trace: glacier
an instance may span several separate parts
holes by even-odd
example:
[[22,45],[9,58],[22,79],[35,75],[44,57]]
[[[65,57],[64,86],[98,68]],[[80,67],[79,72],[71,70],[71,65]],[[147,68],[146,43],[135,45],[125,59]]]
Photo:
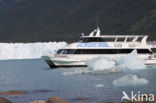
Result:
[[0,60],[4,60],[17,59],[32,59],[39,58],[44,55],[53,55],[55,52],[56,51],[60,48],[68,44],[65,42],[37,42],[35,43],[0,43]]

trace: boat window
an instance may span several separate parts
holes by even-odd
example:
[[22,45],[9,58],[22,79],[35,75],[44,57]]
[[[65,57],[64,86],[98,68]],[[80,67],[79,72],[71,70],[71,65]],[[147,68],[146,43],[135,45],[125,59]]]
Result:
[[121,42],[125,41],[126,38],[119,38],[118,37],[117,42]]
[[116,38],[103,38],[104,42],[114,42]]
[[139,37],[137,41],[140,42],[142,41],[143,37]]
[[156,48],[151,48],[154,53],[156,53]]
[[89,38],[85,41],[88,42],[103,42],[105,41],[101,38]]
[[[62,49],[64,50],[60,49],[62,50],[58,50],[57,54],[127,54],[132,52],[134,50],[132,49]],[[140,54],[144,54],[151,53],[148,49],[139,49],[136,51]]]
[[68,50],[62,50],[64,51],[60,54],[67,54],[68,52]]
[[84,42],[84,38],[80,38],[78,41],[78,42],[83,43]]
[[63,49],[59,49],[57,52],[57,54],[61,54],[62,50]]
[[57,54],[74,54],[76,50],[77,49],[61,49],[57,51]]
[[145,53],[151,53],[150,50],[146,49],[138,49],[137,52],[142,54]]
[[128,37],[126,41],[127,42],[132,42],[133,38],[134,37]]

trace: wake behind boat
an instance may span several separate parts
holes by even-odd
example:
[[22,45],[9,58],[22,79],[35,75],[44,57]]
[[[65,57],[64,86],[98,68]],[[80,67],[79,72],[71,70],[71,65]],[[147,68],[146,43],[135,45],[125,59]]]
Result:
[[49,55],[41,57],[47,62],[47,64],[51,67],[81,67],[86,66],[85,62],[87,59],[91,59],[99,56],[103,56],[108,58],[111,60],[109,61],[114,61],[122,56],[124,56],[130,53],[134,50],[137,50],[138,54],[139,57],[145,60],[145,64],[147,65],[151,65],[156,64],[156,57],[154,54],[156,51],[156,46],[147,44],[147,41],[148,35],[104,35],[100,35],[100,30],[101,29],[97,28],[87,36],[86,37],[83,33],[79,41],[68,45],[64,47],[60,48],[54,56],[49,56]]

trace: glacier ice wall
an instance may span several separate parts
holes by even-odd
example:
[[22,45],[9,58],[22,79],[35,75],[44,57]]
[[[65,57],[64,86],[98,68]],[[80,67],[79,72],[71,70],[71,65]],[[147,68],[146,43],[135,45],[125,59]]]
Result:
[[48,42],[40,43],[42,42],[37,42],[35,43],[0,43],[0,60],[15,59],[28,59],[39,58],[44,55],[53,55],[57,49],[58,50],[61,47],[65,46],[68,43],[64,42]]

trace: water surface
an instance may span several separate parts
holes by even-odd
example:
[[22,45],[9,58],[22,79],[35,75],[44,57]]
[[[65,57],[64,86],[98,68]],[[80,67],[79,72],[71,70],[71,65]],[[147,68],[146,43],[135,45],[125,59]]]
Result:
[[[131,91],[137,92],[139,91],[142,93],[151,93],[156,94],[156,84],[155,80],[156,76],[156,66],[151,66],[146,69],[138,70],[129,70],[125,69],[125,70],[119,72],[109,73],[105,73],[105,71],[98,73],[93,73],[87,72],[89,68],[68,68],[50,69],[46,63],[41,59],[34,59],[32,60],[10,60],[0,61],[0,91],[17,90],[22,90],[27,91],[30,93],[29,94],[18,96],[5,96],[15,103],[28,103],[33,100],[47,100],[49,97],[54,96],[59,96],[68,100],[72,102],[73,103],[105,103],[108,101],[115,101],[116,103],[120,103],[120,102],[122,95],[122,91],[126,91],[129,95]],[[129,80],[127,80],[121,82],[125,82],[120,84],[125,84],[124,86],[119,84],[118,86],[114,84],[113,83],[114,80],[118,80],[124,76],[128,76],[127,75],[137,76],[138,80],[130,80],[133,79],[128,77]],[[141,80],[143,79],[148,81],[148,83],[143,83],[145,82]],[[81,100],[77,98],[85,98],[84,97],[88,99]],[[130,82],[133,81],[132,85],[127,82]],[[134,85],[137,81],[139,84]]]

